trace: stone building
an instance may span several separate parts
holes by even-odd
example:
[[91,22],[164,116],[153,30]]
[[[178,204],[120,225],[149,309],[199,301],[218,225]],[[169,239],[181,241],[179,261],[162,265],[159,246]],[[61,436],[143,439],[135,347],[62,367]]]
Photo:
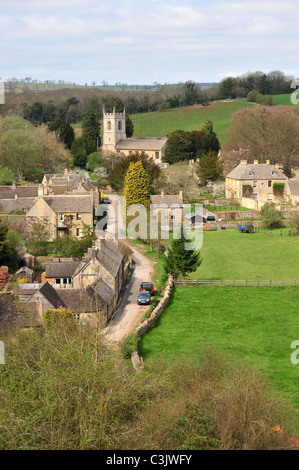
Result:
[[103,139],[102,148],[104,152],[116,152],[127,156],[136,153],[145,154],[154,160],[155,164],[161,164],[165,150],[167,139],[167,137],[135,137],[127,138],[125,130],[126,130],[126,115],[125,111],[122,113],[116,113],[114,108],[112,113],[107,113],[103,109]]
[[259,209],[258,203],[262,205],[268,202],[283,202],[277,199],[273,191],[273,185],[276,183],[282,183],[284,190],[284,202],[288,202],[289,196],[289,190],[288,179],[279,167],[279,165],[271,165],[269,160],[264,164],[260,164],[255,159],[253,164],[247,164],[247,160],[241,160],[240,164],[229,173],[226,177],[226,198],[239,200],[240,204],[243,206],[249,207],[250,201],[245,200],[252,200],[251,209]]

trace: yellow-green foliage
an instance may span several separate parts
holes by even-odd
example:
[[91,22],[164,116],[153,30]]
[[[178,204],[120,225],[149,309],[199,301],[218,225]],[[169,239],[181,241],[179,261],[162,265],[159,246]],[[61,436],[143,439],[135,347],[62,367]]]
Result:
[[64,307],[59,307],[56,309],[49,309],[44,312],[44,318],[45,322],[49,324],[53,321],[58,321],[62,320],[62,321],[70,318],[74,318],[74,315],[72,311]]
[[137,161],[136,163],[131,162],[126,175],[125,179],[124,192],[124,196],[126,196],[126,209],[134,204],[141,204],[146,207],[148,212],[150,205],[150,194],[149,179],[147,174],[141,162]]

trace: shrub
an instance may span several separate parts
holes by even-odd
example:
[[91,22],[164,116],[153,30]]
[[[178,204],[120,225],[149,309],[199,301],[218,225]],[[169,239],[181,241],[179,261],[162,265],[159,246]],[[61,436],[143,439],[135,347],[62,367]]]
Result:
[[138,335],[134,332],[132,332],[125,340],[125,341],[122,348],[122,354],[125,359],[130,359],[134,352],[137,351],[138,347],[139,339]]

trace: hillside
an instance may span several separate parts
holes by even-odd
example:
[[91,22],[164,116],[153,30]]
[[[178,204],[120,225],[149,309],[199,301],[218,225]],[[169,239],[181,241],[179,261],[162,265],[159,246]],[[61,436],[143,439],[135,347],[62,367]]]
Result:
[[232,114],[243,107],[253,106],[244,99],[237,100],[229,100],[212,102],[209,106],[196,105],[168,110],[163,112],[154,112],[132,115],[130,116],[135,126],[134,135],[142,137],[147,136],[155,136],[160,137],[179,129],[188,131],[201,129],[207,120],[214,122],[214,129],[221,143],[225,143],[226,131],[229,128]]

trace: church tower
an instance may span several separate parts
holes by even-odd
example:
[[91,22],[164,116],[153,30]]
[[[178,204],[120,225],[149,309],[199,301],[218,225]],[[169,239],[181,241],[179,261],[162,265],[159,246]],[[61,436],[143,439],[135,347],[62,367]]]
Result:
[[123,113],[116,113],[114,107],[112,113],[106,113],[104,108],[103,111],[103,141],[102,146],[103,152],[115,152],[115,147],[118,142],[123,139],[126,139],[126,118],[125,109]]

